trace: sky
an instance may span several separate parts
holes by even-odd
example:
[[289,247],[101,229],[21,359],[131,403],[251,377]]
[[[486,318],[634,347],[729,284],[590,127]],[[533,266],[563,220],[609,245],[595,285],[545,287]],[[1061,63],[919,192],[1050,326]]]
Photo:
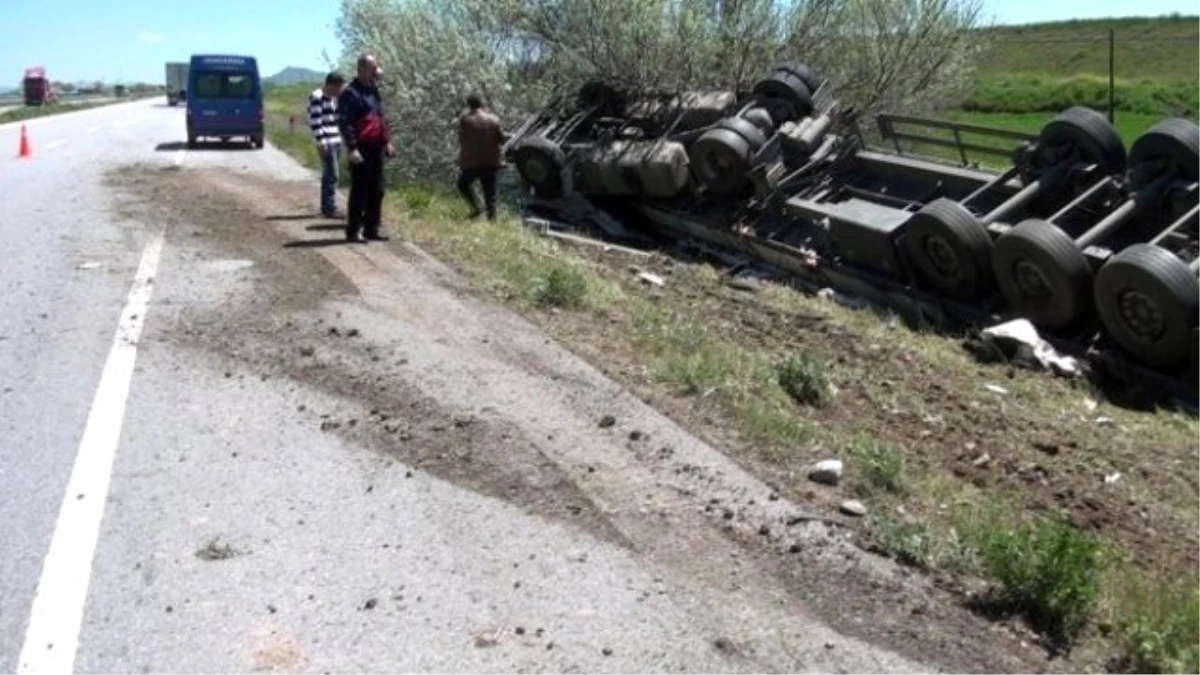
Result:
[[340,9],[340,0],[0,0],[0,19],[6,28],[0,51],[0,90],[20,83],[25,67],[43,65],[51,79],[65,81],[146,82],[157,83],[164,80],[164,62],[187,61],[192,53],[230,53],[256,56],[263,76],[271,75],[289,65],[326,70],[321,48],[327,48],[330,58],[337,59],[341,51],[334,27]]
[[[292,65],[324,71],[323,47],[336,60],[341,50],[334,29],[340,6],[339,0],[0,0],[6,30],[0,55],[0,90],[18,85],[26,66],[43,65],[52,79],[64,81],[157,82],[163,80],[165,61],[186,61],[192,53],[237,53],[257,56],[264,77]],[[1154,16],[1172,13],[1197,14],[1196,0],[984,0],[984,21],[1006,24],[1131,15]]]

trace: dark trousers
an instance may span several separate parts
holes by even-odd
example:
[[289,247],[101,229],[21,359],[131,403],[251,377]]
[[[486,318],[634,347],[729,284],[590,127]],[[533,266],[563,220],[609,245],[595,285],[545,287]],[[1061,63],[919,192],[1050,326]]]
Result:
[[472,209],[471,216],[480,215],[480,210],[472,188],[473,183],[478,179],[483,190],[486,212],[489,219],[494,219],[496,215],[496,204],[497,168],[462,168],[460,174],[457,185],[459,191]]
[[347,226],[346,235],[351,236],[363,233],[369,236],[379,233],[381,224],[381,213],[384,194],[384,167],[385,147],[358,146],[364,160],[358,164],[350,163],[351,183],[348,202]]

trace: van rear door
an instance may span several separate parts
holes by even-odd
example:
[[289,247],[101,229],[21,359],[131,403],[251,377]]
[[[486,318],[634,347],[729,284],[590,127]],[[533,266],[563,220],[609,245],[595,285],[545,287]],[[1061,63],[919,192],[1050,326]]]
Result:
[[196,131],[202,133],[237,135],[258,132],[262,125],[260,116],[261,106],[258,83],[254,73],[222,70],[196,72],[192,74],[193,87],[189,94],[189,106]]

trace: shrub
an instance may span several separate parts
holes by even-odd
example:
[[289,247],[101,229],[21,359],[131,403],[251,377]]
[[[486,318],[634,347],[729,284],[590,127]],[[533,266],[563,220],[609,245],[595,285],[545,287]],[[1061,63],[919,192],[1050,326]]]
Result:
[[1040,520],[1008,527],[998,522],[989,523],[980,534],[979,552],[987,573],[999,583],[992,600],[996,606],[1024,614],[1032,626],[1060,645],[1068,645],[1086,623],[1095,607],[1106,551],[1098,539],[1058,520]]
[[588,291],[587,281],[579,271],[571,267],[556,265],[534,276],[531,291],[532,299],[537,305],[574,309],[580,308],[584,306]]
[[1200,673],[1200,593],[1194,580],[1153,585],[1142,583],[1130,589],[1135,598],[1123,619],[1121,627],[1124,638],[1123,666],[1128,672],[1143,673]]
[[787,357],[777,365],[776,374],[778,384],[791,398],[804,405],[823,406],[828,403],[830,396],[830,388],[824,363],[809,355],[803,353]]

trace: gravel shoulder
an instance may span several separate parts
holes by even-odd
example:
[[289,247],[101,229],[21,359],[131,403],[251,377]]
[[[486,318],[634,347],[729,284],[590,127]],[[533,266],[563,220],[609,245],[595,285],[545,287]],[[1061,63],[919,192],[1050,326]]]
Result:
[[[335,438],[343,445],[523,513],[546,529],[522,535],[499,525],[496,533],[471,513],[440,512],[431,522],[453,529],[459,548],[477,540],[485,552],[496,538],[530,537],[529,546],[569,565],[602,566],[580,584],[560,572],[536,586],[560,603],[600,607],[600,614],[576,635],[579,648],[567,662],[556,648],[483,667],[538,670],[587,669],[843,672],[910,672],[946,668],[974,671],[1021,668],[1003,647],[987,649],[909,625],[910,608],[870,601],[893,593],[920,598],[925,583],[854,546],[844,528],[779,495],[726,456],[694,437],[510,311],[475,298],[462,278],[415,247],[397,241],[385,246],[324,245],[338,225],[309,217],[312,181],[272,181],[244,172],[139,168],[122,171],[112,185],[125,196],[124,215],[155,223],[169,213],[168,239],[189,252],[184,258],[216,265],[248,265],[246,287],[210,302],[174,308],[156,331],[158,341],[207,365],[208,376],[188,379],[274,384],[275,389],[304,390],[328,404],[296,410],[308,434]],[[487,598],[514,584],[468,561],[481,553],[464,550],[456,569],[461,582]],[[294,632],[286,640],[302,642],[303,660],[283,660],[283,669],[319,667],[310,645]],[[593,585],[617,557],[631,570],[612,569],[608,591]],[[487,648],[496,637],[489,633],[459,643],[468,651]],[[983,622],[961,613],[944,619],[962,633],[961,619],[982,628]],[[240,475],[239,490],[252,489],[254,473]],[[480,664],[477,658],[462,658],[451,669]],[[320,476],[321,468],[308,466],[306,477]],[[307,618],[321,622],[319,607]]]

